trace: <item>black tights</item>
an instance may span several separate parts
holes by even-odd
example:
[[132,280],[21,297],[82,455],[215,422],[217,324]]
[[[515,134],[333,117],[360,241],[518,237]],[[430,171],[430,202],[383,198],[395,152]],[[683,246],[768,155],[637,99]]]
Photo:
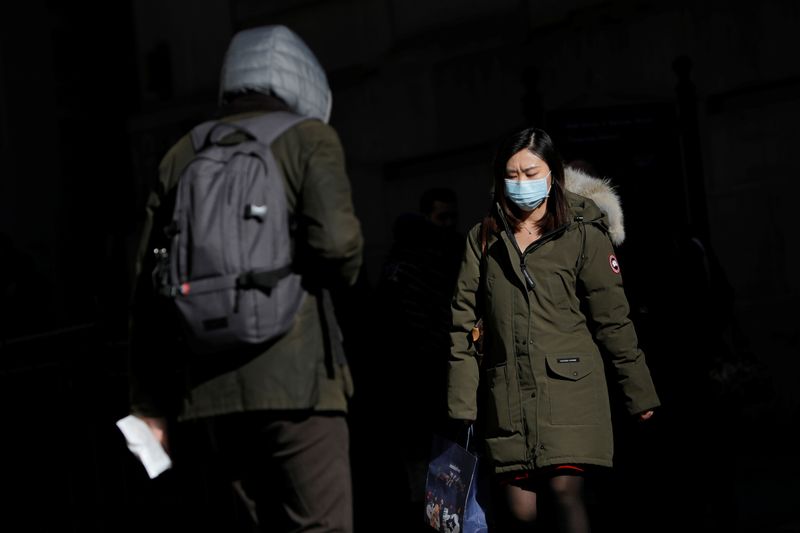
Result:
[[566,475],[552,475],[538,482],[526,480],[519,482],[515,481],[503,487],[503,493],[508,512],[506,527],[501,528],[503,532],[535,532],[534,524],[538,522],[540,503],[543,510],[552,510],[556,529],[559,533],[589,533],[590,529],[588,513],[584,497],[584,478],[580,475],[568,474]]

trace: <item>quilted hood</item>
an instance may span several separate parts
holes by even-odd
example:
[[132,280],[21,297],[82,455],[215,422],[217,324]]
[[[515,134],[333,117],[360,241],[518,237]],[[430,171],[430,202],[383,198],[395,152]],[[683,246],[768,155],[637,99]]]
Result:
[[226,53],[221,74],[220,101],[224,93],[250,91],[274,95],[282,99],[291,110],[301,115],[319,119],[327,123],[330,117],[332,96],[325,72],[315,56],[302,39],[286,26],[272,25],[243,30],[234,35]]

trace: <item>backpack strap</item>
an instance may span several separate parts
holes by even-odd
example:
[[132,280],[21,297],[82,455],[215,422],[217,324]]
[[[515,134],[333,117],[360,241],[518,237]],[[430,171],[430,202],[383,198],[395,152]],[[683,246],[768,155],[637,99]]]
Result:
[[249,271],[242,274],[233,274],[211,277],[195,280],[190,283],[184,283],[179,287],[170,286],[165,283],[159,283],[163,288],[159,289],[159,293],[165,296],[175,297],[178,295],[199,294],[233,288],[244,289],[256,289],[268,292],[275,288],[280,280],[293,272],[290,265],[275,270],[265,271]]
[[282,278],[286,277],[292,273],[291,265],[286,266],[275,270],[267,271],[249,271],[239,275],[236,279],[236,286],[240,288],[256,288],[268,291],[274,288]]

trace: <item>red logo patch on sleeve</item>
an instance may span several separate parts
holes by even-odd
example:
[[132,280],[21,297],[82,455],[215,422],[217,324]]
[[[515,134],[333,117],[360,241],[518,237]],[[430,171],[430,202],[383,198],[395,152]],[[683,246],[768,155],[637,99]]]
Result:
[[620,274],[620,266],[618,261],[616,257],[613,254],[608,257],[610,267],[612,271],[616,274]]

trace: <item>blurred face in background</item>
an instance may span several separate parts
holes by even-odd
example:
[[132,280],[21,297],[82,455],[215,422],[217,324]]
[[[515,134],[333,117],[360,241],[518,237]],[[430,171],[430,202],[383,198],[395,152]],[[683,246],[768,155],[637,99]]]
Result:
[[426,217],[434,224],[443,228],[455,228],[458,218],[457,204],[450,202],[444,202],[436,199],[433,203],[431,211]]

